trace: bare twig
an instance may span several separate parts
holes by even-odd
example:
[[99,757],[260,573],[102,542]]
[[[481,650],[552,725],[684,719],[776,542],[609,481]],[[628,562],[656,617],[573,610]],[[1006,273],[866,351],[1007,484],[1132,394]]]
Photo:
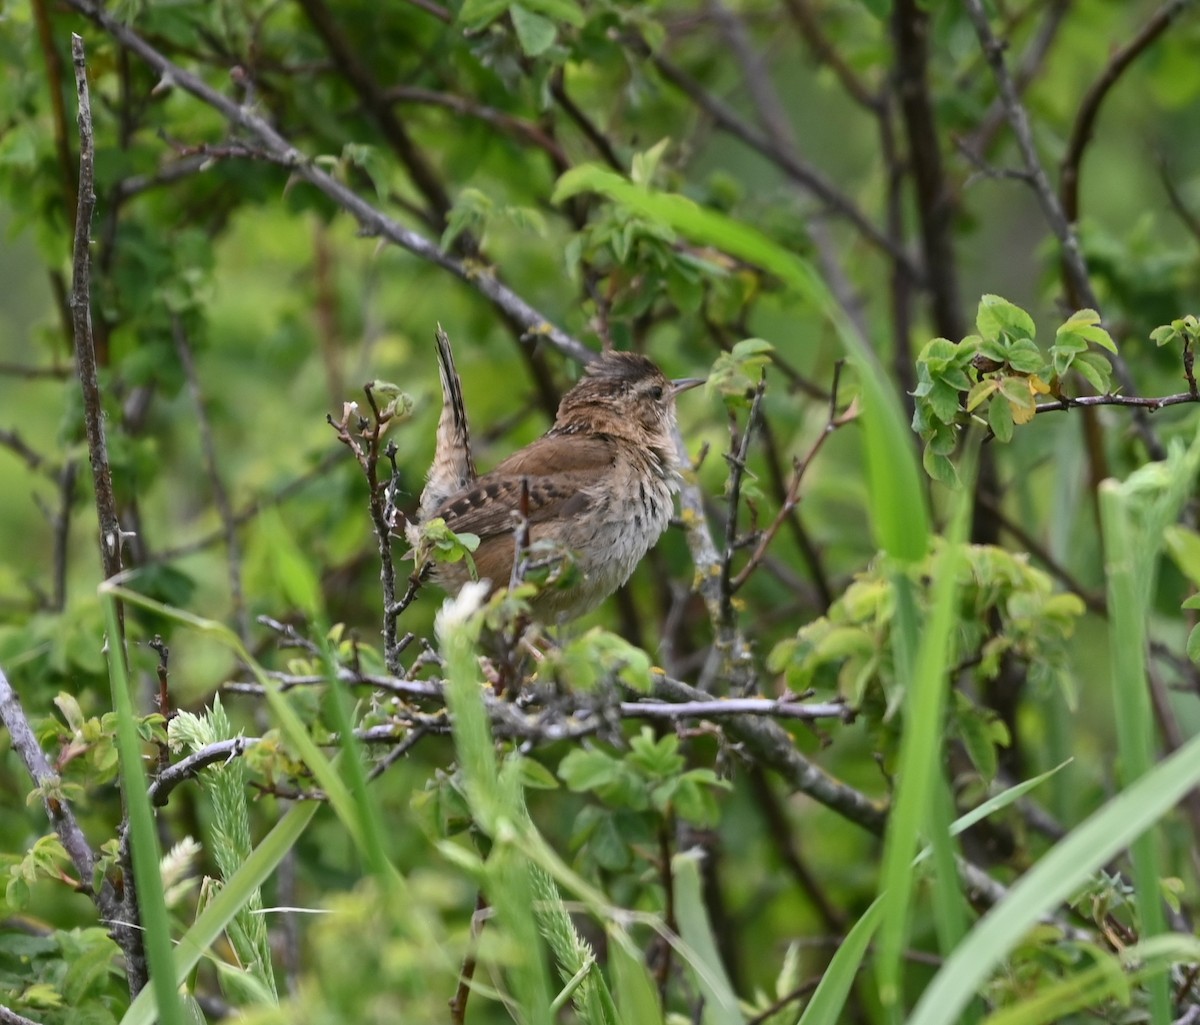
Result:
[[1136,396],[1116,394],[1095,395],[1059,400],[1037,404],[1036,414],[1065,410],[1076,407],[1120,406],[1143,410],[1152,413],[1174,405],[1200,402],[1200,396],[1189,391],[1165,396]]
[[4,362],[0,362],[0,375],[25,379],[66,379],[72,375],[72,369],[68,366],[33,366]]
[[6,1006],[0,1005],[0,1025],[38,1025],[38,1023],[18,1013],[13,1011]]
[[383,138],[400,159],[417,189],[425,199],[430,211],[429,222],[439,232],[443,227],[451,202],[438,176],[410,135],[384,91],[361,60],[356,48],[341,29],[329,7],[321,0],[298,0],[299,5],[328,50],[343,79],[355,90]]
[[[1019,95],[1023,93],[1038,75],[1056,39],[1073,0],[1052,0],[1047,6],[1044,20],[1037,33],[1023,54],[1013,75],[1014,83]],[[981,161],[1006,118],[1004,107],[999,101],[994,101],[982,118],[963,148],[972,154]]]
[[90,227],[95,204],[94,183],[94,142],[82,38],[73,34],[73,52],[79,108],[80,156],[79,192],[73,254],[73,284],[70,302],[72,313],[77,370],[83,393],[84,421],[92,470],[100,532],[101,563],[106,579],[115,576],[121,572],[122,533],[118,520],[104,429],[104,415],[98,381],[90,310]]
[[924,278],[921,270],[904,250],[899,248],[846,196],[816,170],[794,156],[783,151],[765,134],[751,127],[743,118],[706,90],[693,78],[663,55],[651,54],[651,59],[664,78],[682,92],[719,127],[774,163],[792,180],[813,194],[833,212],[846,220],[872,245],[884,252],[913,279],[919,281]]
[[182,783],[197,776],[202,769],[213,764],[227,762],[244,754],[251,747],[260,742],[260,737],[238,737],[212,743],[162,770],[147,789],[152,803],[156,807],[165,806],[172,791]]
[[1079,215],[1079,181],[1083,156],[1091,139],[1100,108],[1112,88],[1132,63],[1152,45],[1193,0],[1167,0],[1146,22],[1130,41],[1113,52],[1100,75],[1087,90],[1076,114],[1060,168],[1060,200],[1068,223],[1075,223]]
[[96,895],[92,887],[95,856],[68,803],[57,793],[60,781],[58,774],[53,771],[29,724],[17,695],[0,667],[0,719],[9,732],[11,743],[42,796],[42,802],[52,826],[59,837],[79,876],[78,887],[80,891],[96,899],[102,914],[108,919],[116,919],[121,910],[112,893]]
[[774,520],[761,535],[753,553],[730,585],[732,593],[736,593],[757,569],[766,556],[768,548],[782,525],[792,514],[799,500],[799,492],[804,475],[829,436],[838,428],[853,421],[857,416],[857,408],[854,404],[840,414],[837,410],[838,385],[843,364],[840,360],[835,366],[830,406],[830,414],[825,426],[803,459],[797,459],[794,464],[792,477],[783,502]]
[[206,474],[221,523],[226,547],[227,569],[234,619],[238,635],[244,640],[248,637],[248,624],[242,586],[241,550],[233,508],[219,471],[215,443],[189,339],[181,319],[178,315],[172,315],[172,330],[175,346],[196,411],[196,420]]
[[762,402],[766,385],[765,373],[757,385],[744,430],[739,442],[736,430],[736,422],[732,422],[731,449],[726,458],[730,465],[725,530],[725,540],[720,569],[720,601],[722,620],[727,629],[733,622],[733,606],[732,601],[734,588],[731,584],[731,569],[738,538],[737,526],[741,495],[741,484],[746,468],[750,444],[760,419]]
[[558,142],[537,124],[494,107],[488,106],[466,97],[415,86],[394,86],[386,90],[385,95],[391,102],[422,104],[443,107],[463,117],[475,118],[504,132],[536,146],[547,154],[554,166],[560,173],[570,167],[570,160]]
[[946,180],[927,74],[930,16],[913,0],[896,0],[893,7],[892,28],[896,57],[896,93],[908,141],[909,161],[912,169],[925,270],[935,328],[944,337],[961,338],[966,333],[957,284],[957,265],[953,248],[954,196]]
[[[94,143],[83,39],[72,33],[72,52],[79,110],[80,160],[78,199],[73,254],[73,283],[70,299],[77,370],[83,394],[84,417],[100,532],[100,556],[105,579],[121,573],[122,532],[119,524],[108,457],[91,322],[90,295],[90,227],[95,204],[94,185]],[[113,936],[127,957],[127,979],[132,993],[137,994],[148,982],[148,969],[144,953],[132,864],[123,853],[124,895],[116,916],[109,915]],[[118,637],[108,638],[111,659],[127,659],[121,609],[118,604]]]
[[[325,474],[341,461],[342,453],[340,449],[331,449],[310,469],[270,493],[262,495],[254,499],[232,515],[231,522],[235,527],[247,523],[266,509],[281,504]],[[160,564],[180,559],[217,544],[227,541],[227,528],[222,526],[189,542],[170,548],[158,551],[142,565]]]
[[22,461],[31,470],[38,472],[48,472],[45,458],[38,452],[26,443],[17,431],[0,429],[0,447],[8,449]]

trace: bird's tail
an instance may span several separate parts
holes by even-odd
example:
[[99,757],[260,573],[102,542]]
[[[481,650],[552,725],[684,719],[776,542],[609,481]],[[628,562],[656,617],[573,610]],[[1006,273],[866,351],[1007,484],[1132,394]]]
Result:
[[443,406],[437,431],[435,454],[420,501],[420,517],[423,522],[428,519],[447,497],[463,489],[476,479],[476,471],[471,453],[468,420],[463,398],[461,382],[456,369],[449,339],[439,323],[436,333],[437,352],[442,390]]

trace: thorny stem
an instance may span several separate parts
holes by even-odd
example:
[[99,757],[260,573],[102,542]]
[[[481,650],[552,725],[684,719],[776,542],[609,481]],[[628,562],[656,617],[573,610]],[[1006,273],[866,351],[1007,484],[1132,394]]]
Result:
[[[104,427],[104,414],[98,380],[90,306],[90,230],[95,204],[94,181],[94,140],[83,38],[72,34],[72,53],[77,96],[80,148],[78,201],[73,249],[73,274],[70,301],[77,371],[83,395],[84,419],[100,532],[100,555],[104,578],[112,578],[121,572],[122,533],[118,519]],[[127,957],[127,976],[132,994],[137,995],[149,979],[131,861],[123,845],[121,863],[124,879],[124,895],[114,915],[107,914],[114,938]],[[123,608],[117,604],[119,637],[108,637],[109,658],[126,660]],[[122,833],[128,820],[122,787]]]
[[736,593],[748,580],[761,564],[772,541],[799,501],[799,492],[804,475],[829,436],[837,429],[857,418],[857,408],[853,405],[842,413],[837,413],[837,400],[840,376],[843,360],[835,364],[831,396],[829,417],[825,426],[803,459],[798,459],[794,462],[793,473],[785,498],[773,521],[760,537],[754,551],[745,565],[729,585],[731,594]]

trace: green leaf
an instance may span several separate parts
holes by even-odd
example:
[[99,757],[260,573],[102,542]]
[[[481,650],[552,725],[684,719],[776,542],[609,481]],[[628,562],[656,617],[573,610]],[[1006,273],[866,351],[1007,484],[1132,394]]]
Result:
[[976,321],[980,334],[986,339],[999,339],[1002,333],[1014,341],[1022,339],[1032,340],[1035,336],[1036,330],[1032,319],[1026,311],[997,295],[987,294],[981,297]]
[[[1164,529],[1163,538],[1166,549],[1172,560],[1193,586],[1200,589],[1200,534],[1188,527],[1178,524],[1171,524]],[[1184,608],[1193,607],[1184,602]]]
[[1015,341],[1008,347],[1006,360],[1013,371],[1022,374],[1036,374],[1045,366],[1046,360],[1041,351],[1031,339],[1021,338]]
[[275,581],[279,584],[287,601],[310,618],[316,617],[323,605],[323,598],[312,555],[302,550],[276,508],[268,508],[260,514],[257,529],[259,540]]
[[577,748],[569,752],[561,761],[558,768],[558,775],[571,790],[578,792],[586,792],[618,781],[623,776],[623,769],[618,761],[602,751]]
[[1085,352],[1076,356],[1072,364],[1073,368],[1083,376],[1099,394],[1110,394],[1112,389],[1111,378],[1112,368],[1108,359],[1098,352]]
[[585,16],[579,4],[573,0],[523,0],[523,6],[558,23],[564,23],[576,28],[584,27],[585,22]]
[[1014,419],[1010,403],[1007,399],[1001,398],[988,405],[988,420],[989,426],[998,441],[1006,443],[1012,440],[1014,429]]
[[515,31],[522,50],[527,56],[534,57],[541,55],[554,44],[557,30],[554,22],[548,18],[530,11],[519,4],[512,4],[509,9]]

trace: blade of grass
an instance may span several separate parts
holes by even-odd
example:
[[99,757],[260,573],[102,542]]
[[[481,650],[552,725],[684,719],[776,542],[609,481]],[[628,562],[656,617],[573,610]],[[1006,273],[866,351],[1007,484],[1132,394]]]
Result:
[[[879,896],[854,925],[838,947],[797,1025],[821,1025],[842,1020],[845,1003],[874,933],[882,920],[883,900]],[[1061,765],[1034,778],[1011,787],[956,820],[950,827],[950,835],[957,835],[984,818],[1008,806],[1059,771]],[[914,867],[932,854],[932,848],[926,847],[913,861]]]
[[687,851],[674,856],[671,860],[675,907],[680,936],[692,953],[689,963],[697,985],[704,998],[703,1021],[706,1025],[744,1025],[745,1020],[719,954],[705,908],[699,869],[699,852]]
[[484,866],[484,888],[499,923],[523,956],[508,971],[516,1001],[532,1025],[552,1025],[554,1018],[545,946],[532,911],[534,900],[530,861],[521,850],[520,835],[533,828],[524,805],[519,763],[513,758],[500,767],[496,757],[491,730],[480,688],[482,684],[474,650],[480,627],[477,610],[487,588],[467,583],[456,599],[447,599],[434,624],[445,666],[446,702],[451,715],[452,736],[472,815],[479,828],[492,839],[492,847]]
[[[316,802],[302,802],[292,806],[221,889],[180,940],[174,952],[173,969],[164,973],[173,992],[180,985],[238,912],[275,869],[286,854],[296,843],[318,808]],[[121,1025],[152,1025],[157,1015],[157,1002],[154,994],[147,988],[134,1000],[121,1021]]]
[[394,885],[398,875],[394,870],[386,852],[379,810],[368,785],[359,743],[355,737],[347,693],[338,681],[337,672],[329,645],[328,630],[318,630],[322,663],[328,686],[328,697],[333,723],[337,731],[342,754],[341,765],[356,813],[364,858],[371,873],[385,885]]
[[[1146,644],[1145,627],[1149,598],[1148,584],[1157,555],[1157,546],[1137,545],[1131,523],[1131,502],[1122,486],[1113,481],[1103,481],[1099,490],[1101,524],[1105,555],[1109,617],[1108,626],[1112,682],[1121,779],[1125,784],[1144,775],[1154,763],[1153,744],[1154,728],[1146,669]],[[1130,845],[1141,937],[1149,938],[1167,931],[1159,887],[1160,857],[1157,830],[1149,829]],[[1156,1025],[1167,1025],[1173,1019],[1167,976],[1162,973],[1149,979],[1151,1020]]]
[[947,959],[917,1003],[907,1025],[954,1025],[962,1010],[994,970],[1040,918],[1068,898],[1091,878],[1092,874],[1167,813],[1188,791],[1200,783],[1200,737],[1194,738],[1115,797],[1058,843],[1011,888],[1005,900],[991,909]]
[[936,557],[929,612],[923,624],[918,616],[913,581],[900,567],[893,576],[897,607],[891,634],[897,675],[904,690],[905,708],[894,800],[888,819],[880,881],[883,915],[876,968],[880,1002],[892,1020],[898,1020],[903,1002],[902,979],[903,955],[909,932],[913,892],[918,880],[911,867],[923,831],[934,849],[934,897],[936,918],[944,925],[965,919],[955,863],[956,848],[948,830],[937,828],[931,810],[946,786],[940,768],[944,742],[945,705],[962,561],[962,546],[967,535],[971,505],[974,454],[970,452],[962,475],[965,482],[944,545]]
[[[1047,1025],[1062,1020],[1072,1012],[1096,1005],[1103,1000],[1116,999],[1124,1006],[1129,1006],[1131,990],[1151,973],[1160,973],[1175,965],[1200,963],[1200,939],[1173,932],[1126,947],[1115,956],[1105,951],[1089,949],[1099,963],[1017,1004],[1000,1010],[986,1019],[985,1025]],[[1120,964],[1111,964],[1119,958]]]
[[116,600],[110,596],[103,600],[108,642],[108,664],[113,706],[117,721],[117,741],[123,794],[128,822],[133,873],[150,979],[142,994],[151,994],[158,1005],[161,1025],[185,1025],[184,1012],[173,976],[172,942],[160,868],[161,856],[143,763],[143,755],[122,647],[118,640],[122,635],[119,624]]

